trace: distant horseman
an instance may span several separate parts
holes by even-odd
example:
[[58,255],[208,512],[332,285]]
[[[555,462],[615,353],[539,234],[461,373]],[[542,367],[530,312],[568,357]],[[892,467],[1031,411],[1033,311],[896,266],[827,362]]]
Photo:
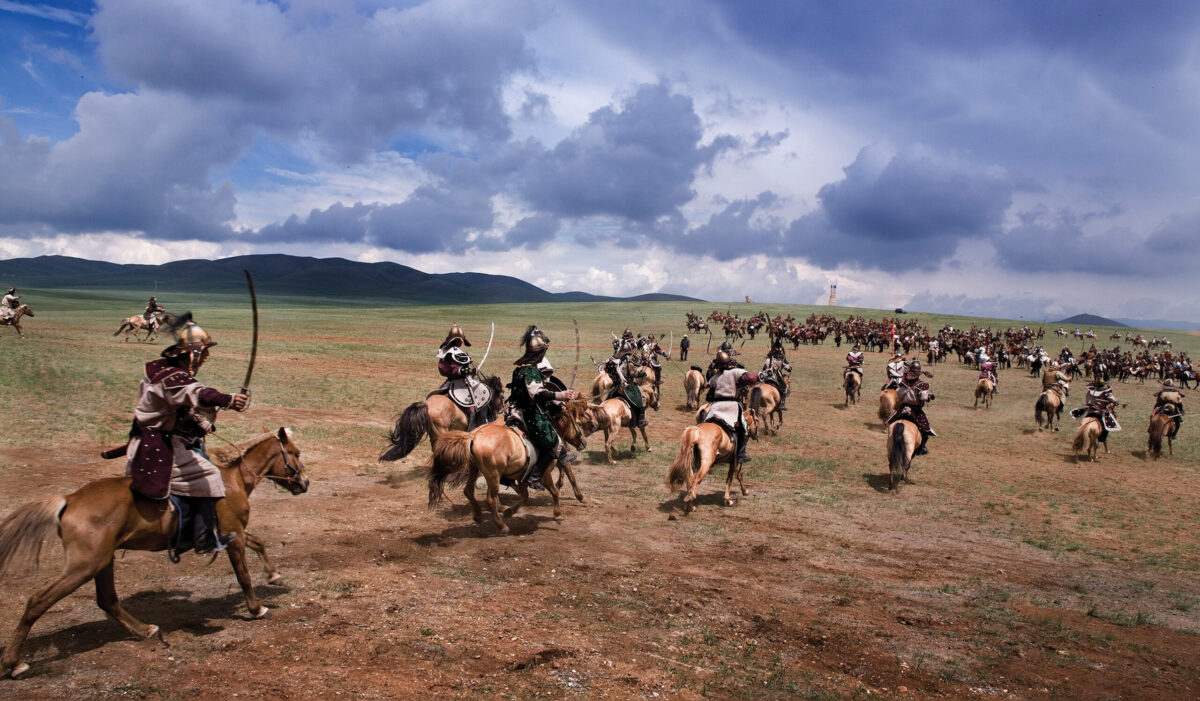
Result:
[[10,323],[16,314],[16,310],[20,305],[20,296],[16,294],[16,287],[10,287],[7,292],[0,301],[0,322]]

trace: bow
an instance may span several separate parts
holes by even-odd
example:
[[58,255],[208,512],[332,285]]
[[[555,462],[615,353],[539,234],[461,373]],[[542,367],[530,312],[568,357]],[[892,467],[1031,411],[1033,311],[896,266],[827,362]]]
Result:
[[485,363],[491,348],[494,335],[494,322],[491,322],[491,334],[489,337],[489,342],[486,350],[483,357],[479,363],[476,367],[476,371],[482,368],[483,364]]
[[573,319],[573,323],[576,341],[576,349],[575,360],[568,388],[573,389],[577,375],[580,357],[580,335],[578,323],[576,319]]
[[249,363],[242,385],[239,392],[247,396],[247,404],[249,403],[250,389],[250,383],[255,365],[257,352],[259,323],[258,322],[258,308],[256,295],[254,286],[250,272],[244,269],[244,271],[248,286],[252,309],[253,328],[252,335],[252,345]]

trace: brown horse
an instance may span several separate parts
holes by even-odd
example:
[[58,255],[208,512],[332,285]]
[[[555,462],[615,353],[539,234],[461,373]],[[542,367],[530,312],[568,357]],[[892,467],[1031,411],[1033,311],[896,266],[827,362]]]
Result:
[[908,475],[914,453],[920,442],[920,431],[915,423],[904,418],[889,425],[887,435],[887,451],[889,463],[889,489],[893,494],[898,493],[901,481],[912,484]]
[[1039,397],[1035,405],[1035,419],[1040,430],[1053,428],[1054,432],[1060,430],[1060,422],[1063,409],[1062,397],[1056,392],[1052,390],[1046,390]]
[[861,394],[861,378],[857,372],[848,372],[844,374],[844,388],[846,399],[846,404],[847,408],[851,404],[856,404]]
[[[431,449],[435,449],[438,441],[448,430],[466,431],[468,427],[468,416],[445,394],[435,394],[422,401],[411,403],[397,418],[394,427],[387,437],[390,447],[379,457],[379,461],[394,461],[405,457],[414,449],[424,435],[428,432]],[[480,380],[493,392],[490,407],[494,415],[498,416],[503,405],[502,383],[499,377],[480,376]]]
[[1151,416],[1148,432],[1149,436],[1147,455],[1156,460],[1160,457],[1164,438],[1166,439],[1169,455],[1173,456],[1173,439],[1170,434],[1174,427],[1174,420],[1168,415],[1174,413],[1174,405],[1166,404],[1162,413],[1155,414]]
[[600,372],[591,385],[591,396],[595,401],[606,395],[611,391],[613,384],[612,380],[606,372]]
[[687,399],[686,404],[687,409],[691,410],[699,407],[700,403],[700,393],[705,383],[703,375],[700,371],[693,369],[689,369],[684,378],[684,387]]
[[758,383],[750,386],[747,398],[747,402],[751,412],[762,420],[762,429],[769,435],[777,435],[783,421],[783,414],[779,407],[781,400],[779,390],[773,385],[769,383]]
[[27,304],[20,304],[14,311],[14,317],[0,322],[0,325],[6,325],[13,326],[18,333],[20,338],[26,338],[24,333],[20,324],[20,320],[23,316],[36,317]]
[[985,408],[990,408],[995,389],[994,384],[990,379],[984,378],[979,378],[975,391],[975,402],[974,407],[977,409],[981,398]]
[[896,390],[892,389],[882,390],[880,395],[879,404],[878,415],[881,421],[886,422],[892,415],[895,411],[898,405],[898,396]]
[[[641,432],[646,452],[651,452],[645,428],[632,426],[632,412],[627,402],[617,397],[613,397],[599,404],[590,404],[591,416],[594,421],[589,431],[602,430],[604,435],[604,448],[607,461],[611,464],[615,464],[612,454],[612,446],[622,427],[628,427],[631,435],[630,453],[636,452],[636,446],[637,430]],[[645,389],[643,388],[643,397],[646,398]]]
[[[131,335],[140,342],[150,341],[164,325],[171,323],[172,317],[165,312],[155,312],[153,323],[140,315],[131,316],[123,320],[113,335],[117,336],[124,332],[126,343]],[[146,331],[145,337],[139,337],[139,332]]]
[[[53,605],[91,579],[95,579],[97,604],[138,638],[148,638],[161,634],[158,626],[139,622],[120,606],[114,584],[114,553],[118,550],[165,550],[176,527],[174,514],[167,500],[153,501],[134,496],[128,476],[95,480],[71,494],[47,497],[18,508],[0,523],[0,573],[20,561],[38,561],[43,540],[56,532],[62,541],[67,563],[62,574],[32,595],[0,661],[0,672],[7,671],[16,679],[30,668],[19,660],[21,647],[34,623]],[[227,496],[216,503],[220,531],[237,535],[226,550],[250,611],[257,618],[266,617],[269,609],[258,604],[245,560],[246,545],[263,554],[261,541],[245,532],[249,517],[249,495],[263,478],[272,480],[297,495],[307,491],[309,482],[290,432],[282,428],[239,444],[240,454],[220,469]]]
[[[1088,458],[1093,462],[1098,460],[1098,449],[1102,427],[1099,419],[1095,417],[1085,417],[1082,422],[1074,437],[1073,446],[1075,461],[1080,462],[1080,451],[1085,451]],[[1103,441],[1105,454],[1109,453],[1107,441]]]
[[[684,513],[690,513],[694,508],[697,487],[718,460],[729,460],[729,466],[724,497],[725,506],[733,506],[733,501],[730,494],[733,480],[737,478],[742,496],[749,495],[744,483],[741,464],[736,460],[736,441],[720,426],[710,422],[684,428],[679,452],[668,473],[667,486],[671,491],[686,490],[683,500]],[[758,418],[754,412],[744,412],[749,436],[757,441],[757,428]]]
[[[482,475],[487,483],[487,500],[495,525],[502,536],[509,530],[500,514],[499,491],[502,477],[512,479],[520,498],[518,503],[505,511],[505,516],[511,517],[528,501],[529,489],[521,480],[531,456],[522,437],[516,430],[496,421],[480,427],[471,432],[449,431],[442,435],[434,449],[432,463],[427,472],[430,508],[445,500],[444,486],[464,486],[464,494],[472,509],[475,522],[482,523],[482,511],[475,495],[477,478]],[[561,438],[581,451],[587,446],[579,421],[589,408],[584,402],[569,402],[555,423]],[[562,515],[558,490],[548,468],[541,480],[552,497],[555,519]],[[575,479],[568,465],[564,470],[574,486]],[[576,490],[576,497],[583,502],[582,495]]]

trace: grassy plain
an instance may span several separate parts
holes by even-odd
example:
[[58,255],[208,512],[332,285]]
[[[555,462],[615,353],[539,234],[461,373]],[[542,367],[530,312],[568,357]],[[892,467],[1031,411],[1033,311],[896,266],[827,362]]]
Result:
[[[1110,438],[1111,453],[1096,464],[1072,462],[1069,418],[1060,434],[1035,432],[1032,414],[1039,384],[1017,368],[1005,372],[992,410],[971,408],[975,373],[953,362],[935,368],[932,455],[916,459],[910,485],[896,497],[885,493],[884,439],[874,408],[885,357],[869,353],[863,403],[844,408],[839,375],[845,351],[832,343],[788,352],[797,371],[782,433],[752,445],[748,495],[732,508],[719,506],[723,475],[709,477],[698,510],[685,518],[662,483],[690,414],[682,410],[685,363],[666,362],[662,410],[649,416],[652,452],[629,454],[625,440],[612,468],[593,437],[578,471],[588,503],[569,503],[561,523],[552,520],[545,495],[509,521],[516,536],[496,538],[490,525],[474,525],[458,493],[449,509],[427,511],[420,468],[428,459],[427,444],[397,465],[375,462],[394,414],[439,384],[432,356],[450,323],[462,324],[481,358],[492,321],[497,335],[484,369],[507,377],[524,326],[536,322],[552,339],[550,359],[568,380],[575,364],[574,318],[582,335],[577,387],[589,384],[611,336],[627,327],[681,338],[686,303],[361,308],[295,299],[263,299],[253,407],[243,415],[222,416],[220,435],[235,441],[283,424],[294,427],[314,484],[309,494],[296,498],[268,488],[254,495],[251,527],[271,548],[288,586],[259,588],[275,618],[250,622],[228,567],[194,558],[172,567],[161,554],[130,553],[117,561],[117,584],[133,614],[162,626],[171,648],[131,639],[95,607],[88,586],[57,605],[35,628],[28,650],[33,679],[0,683],[0,696],[178,697],[221,686],[255,698],[356,695],[372,698],[534,696],[894,697],[1181,698],[1200,696],[1200,512],[1195,425],[1185,423],[1173,458],[1145,460],[1145,427],[1156,385],[1116,385],[1125,430]],[[126,343],[112,335],[121,317],[138,312],[146,295],[49,291],[24,291],[38,317],[26,321],[27,341],[0,327],[0,512],[122,469],[97,454],[124,439],[141,367],[165,344]],[[219,343],[200,378],[227,391],[240,384],[250,349],[250,313],[244,297],[163,294],[169,310],[191,309]],[[41,572],[0,581],[0,635],[10,630],[30,589],[58,567],[56,544]],[[932,326],[1017,325],[1021,322],[913,314]],[[826,307],[737,304],[722,308],[803,316]],[[1176,349],[1198,356],[1200,337],[1167,331]],[[748,366],[758,363],[767,346],[763,336],[741,348]],[[692,338],[694,364],[707,365],[704,336]],[[838,316],[886,312],[838,308]],[[1047,324],[1049,349],[1060,346]]]

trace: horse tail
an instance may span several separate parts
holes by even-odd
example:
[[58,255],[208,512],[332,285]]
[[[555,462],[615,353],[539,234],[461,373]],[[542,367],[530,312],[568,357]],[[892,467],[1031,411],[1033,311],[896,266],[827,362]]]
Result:
[[1035,421],[1040,427],[1043,423],[1043,412],[1047,414],[1045,422],[1049,423],[1051,419],[1049,415],[1049,410],[1046,406],[1046,395],[1043,393],[1038,399],[1035,404]]
[[1149,435],[1148,442],[1148,452],[1152,458],[1157,458],[1161,453],[1163,442],[1163,437],[1169,432],[1170,420],[1164,421],[1156,421],[1157,416],[1151,419],[1148,431]]
[[405,457],[413,450],[425,434],[429,430],[430,424],[428,413],[428,405],[424,401],[411,403],[396,420],[395,426],[389,433],[387,439],[391,446],[379,457],[379,461],[394,461]]
[[889,454],[889,464],[890,472],[894,475],[899,475],[903,474],[903,467],[907,456],[907,452],[905,444],[905,421],[898,421],[892,424],[890,431],[891,443]]
[[444,490],[445,486],[460,486],[465,483],[472,458],[473,434],[462,431],[449,431],[441,436],[433,453],[432,463],[428,470],[429,504],[431,508],[442,502],[445,496]]
[[673,491],[683,488],[687,483],[688,478],[694,470],[695,465],[699,462],[698,452],[699,448],[693,437],[694,427],[688,427],[684,431],[679,452],[670,469],[667,481],[668,488]]
[[32,561],[35,569],[37,568],[43,541],[57,531],[61,514],[66,506],[66,496],[55,495],[32,502],[20,507],[8,515],[0,524],[0,575],[4,574],[13,565]]
[[1076,432],[1073,441],[1073,451],[1077,454],[1085,448],[1088,436],[1088,429],[1089,423],[1085,421]]
[[117,336],[129,326],[128,322],[122,322],[118,329],[114,332],[113,336]]

